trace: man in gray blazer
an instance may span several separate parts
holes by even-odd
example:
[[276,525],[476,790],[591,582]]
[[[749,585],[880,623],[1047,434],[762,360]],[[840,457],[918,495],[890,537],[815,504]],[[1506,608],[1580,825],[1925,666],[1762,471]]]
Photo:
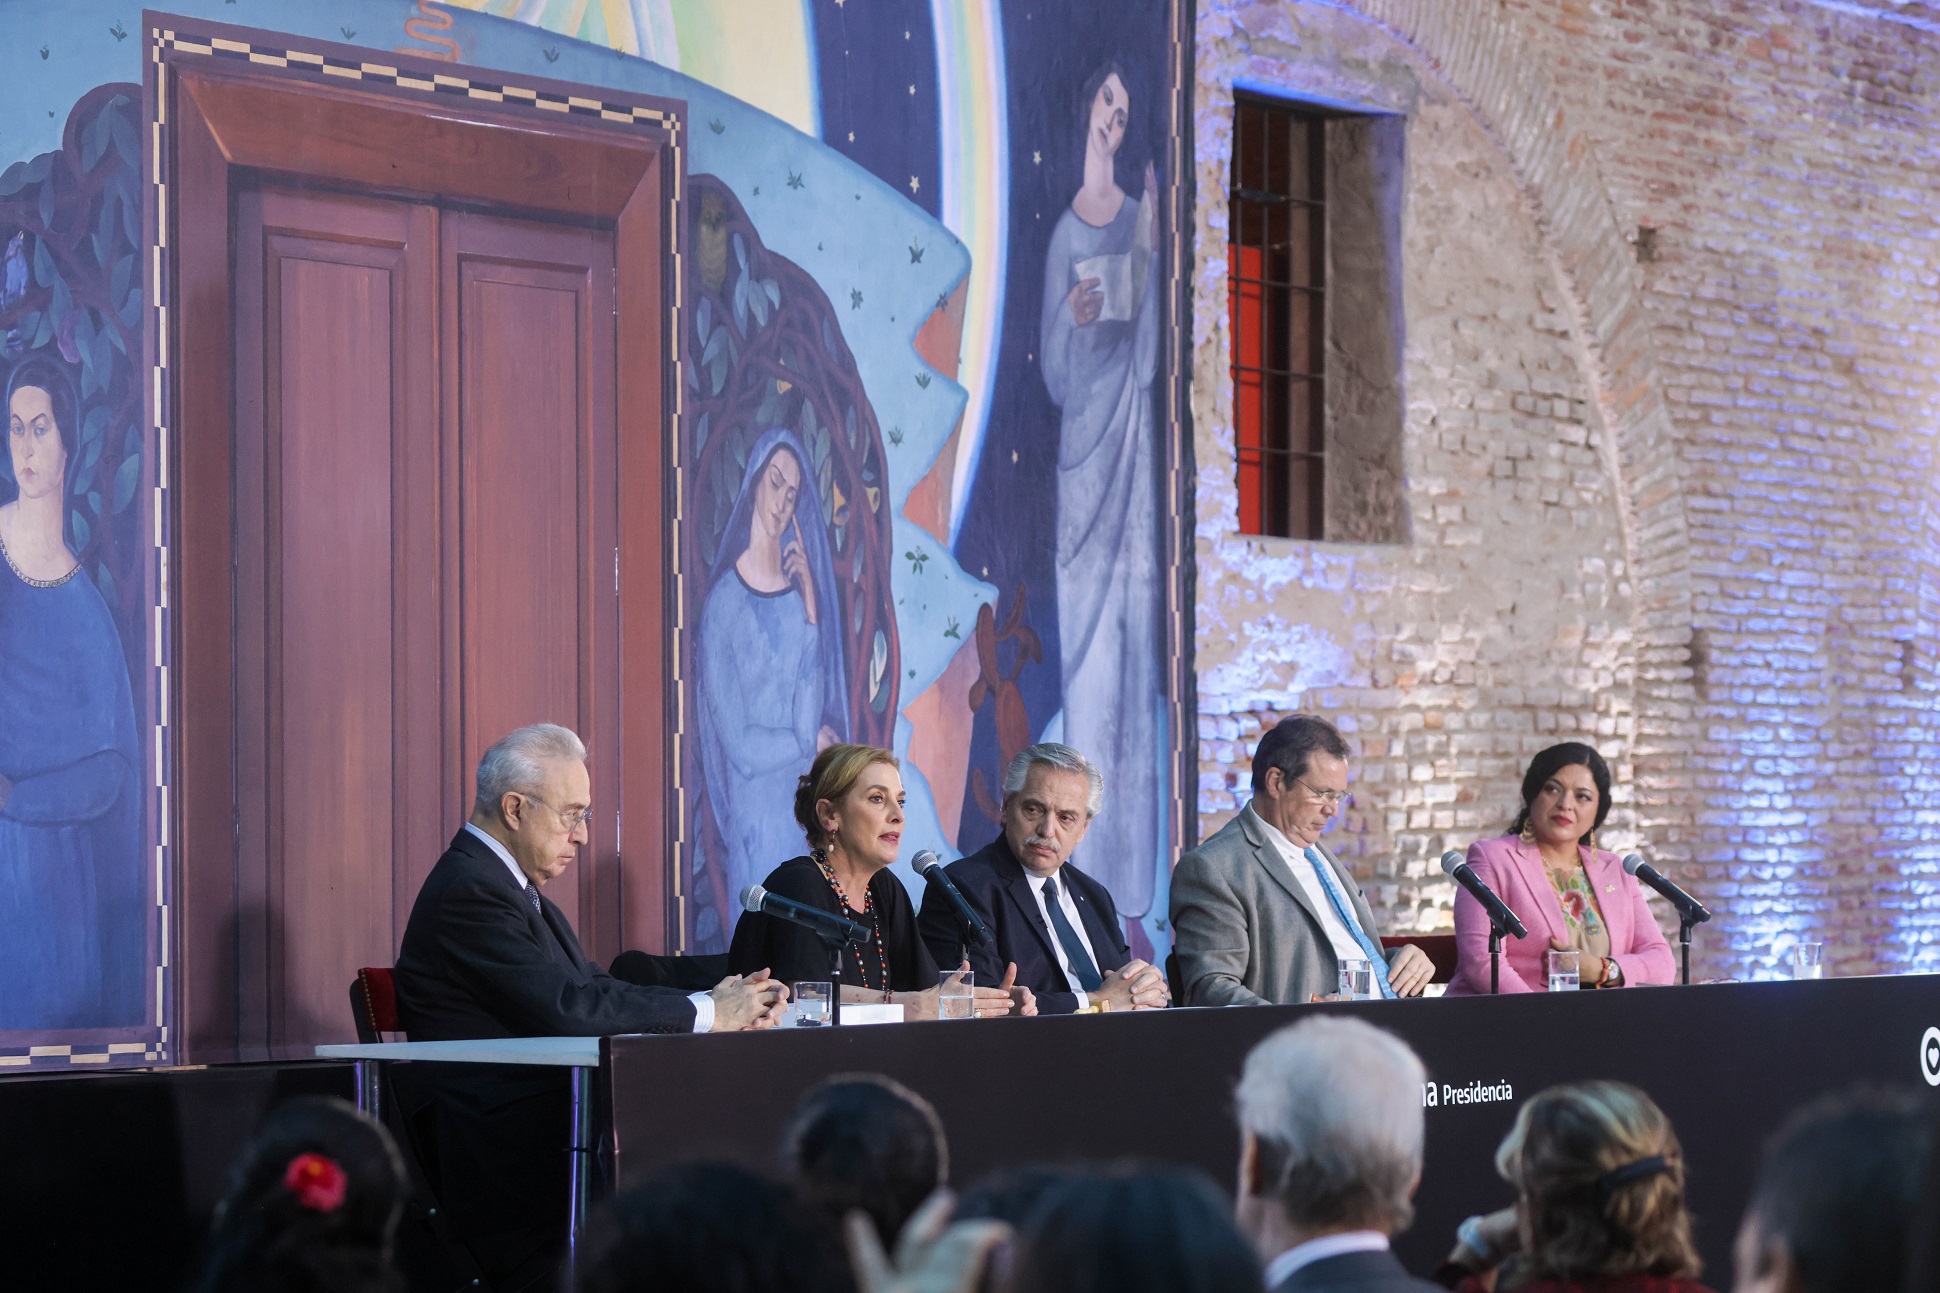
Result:
[[1373,963],[1378,996],[1417,996],[1433,976],[1432,962],[1413,944],[1385,953],[1372,913],[1352,876],[1318,840],[1330,821],[1351,799],[1347,792],[1348,744],[1333,724],[1313,714],[1294,714],[1263,734],[1252,764],[1253,799],[1233,820],[1179,860],[1171,881],[1170,915],[1185,1005],[1290,1004],[1339,991],[1339,962],[1355,958]]

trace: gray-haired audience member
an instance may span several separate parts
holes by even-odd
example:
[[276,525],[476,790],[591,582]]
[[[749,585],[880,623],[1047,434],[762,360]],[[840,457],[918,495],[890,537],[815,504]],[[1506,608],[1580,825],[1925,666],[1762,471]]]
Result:
[[1389,1250],[1390,1237],[1406,1228],[1413,1219],[1412,1196],[1420,1180],[1423,1154],[1422,1065],[1410,1048],[1392,1035],[1358,1020],[1327,1017],[1306,1020],[1273,1033],[1249,1053],[1236,1095],[1241,1141],[1237,1210],[1239,1223],[1266,1262],[1266,1287],[1276,1293],[1429,1293],[1439,1287],[1411,1277]]
[[1824,1099],[1797,1112],[1771,1140],[1754,1184],[1734,1249],[1735,1293],[1898,1293],[1903,1288],[1915,1205],[1920,1195],[1932,1128],[1921,1101],[1907,1093],[1864,1091]]
[[948,1178],[948,1147],[943,1125],[930,1102],[898,1081],[876,1074],[846,1074],[827,1078],[803,1095],[783,1136],[782,1159],[800,1198],[828,1220],[832,1235],[838,1235],[847,1213],[858,1209],[871,1219],[885,1248],[892,1251],[907,1220]]
[[1433,976],[1432,962],[1412,943],[1384,952],[1372,912],[1350,872],[1318,840],[1334,817],[1353,801],[1347,790],[1349,746],[1333,724],[1313,714],[1294,714],[1269,729],[1258,743],[1252,765],[1253,800],[1220,830],[1181,857],[1171,880],[1170,912],[1184,1005],[1296,1004],[1338,991],[1340,962],[1361,959],[1386,971],[1374,975],[1381,996],[1418,996]]
[[1160,970],[1132,955],[1109,890],[1072,863],[1073,855],[1104,803],[1103,778],[1094,763],[1070,746],[1047,742],[1023,749],[1009,764],[1003,781],[1002,832],[989,844],[944,869],[993,936],[990,944],[966,947],[948,899],[932,885],[918,914],[921,935],[939,965],[959,965],[967,954],[980,986],[998,986],[1011,963],[1017,967],[1016,984],[1034,992],[1040,1013],[1071,1013],[1095,1002],[1117,1010],[1163,1007],[1171,995]]

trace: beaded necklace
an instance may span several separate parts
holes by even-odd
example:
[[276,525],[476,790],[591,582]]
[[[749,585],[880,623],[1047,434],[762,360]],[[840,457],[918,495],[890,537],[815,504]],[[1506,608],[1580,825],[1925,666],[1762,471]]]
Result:
[[[881,989],[883,1002],[889,1003],[892,999],[889,970],[878,914],[872,890],[865,887],[864,913],[868,918],[871,929],[870,942],[875,948],[881,973]],[[836,895],[844,913],[851,911],[846,895],[829,862],[826,850],[813,849],[811,855]],[[863,986],[867,988],[866,969],[858,953],[857,963],[863,974]]]

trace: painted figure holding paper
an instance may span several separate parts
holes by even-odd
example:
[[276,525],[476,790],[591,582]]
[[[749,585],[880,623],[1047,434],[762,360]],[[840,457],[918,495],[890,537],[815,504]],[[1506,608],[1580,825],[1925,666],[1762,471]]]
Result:
[[1117,182],[1114,163],[1130,122],[1129,93],[1118,65],[1107,63],[1087,81],[1080,101],[1086,140],[1083,185],[1057,223],[1048,251],[1041,323],[1043,375],[1051,399],[1062,410],[1058,456],[1057,575],[1063,693],[1063,741],[1095,754],[1129,810],[1093,824],[1090,864],[1125,910],[1145,911],[1155,884],[1160,825],[1160,703],[1157,509],[1153,385],[1159,354],[1160,307],[1155,282],[1158,198],[1155,172],[1145,167],[1143,195],[1134,202]]

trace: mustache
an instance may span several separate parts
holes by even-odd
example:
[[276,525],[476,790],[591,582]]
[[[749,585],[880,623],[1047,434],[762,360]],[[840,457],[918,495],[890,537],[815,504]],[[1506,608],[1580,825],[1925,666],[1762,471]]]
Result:
[[1027,836],[1023,846],[1028,849],[1040,846],[1046,847],[1056,851],[1057,846],[1055,842],[1048,838],[1036,833]]

